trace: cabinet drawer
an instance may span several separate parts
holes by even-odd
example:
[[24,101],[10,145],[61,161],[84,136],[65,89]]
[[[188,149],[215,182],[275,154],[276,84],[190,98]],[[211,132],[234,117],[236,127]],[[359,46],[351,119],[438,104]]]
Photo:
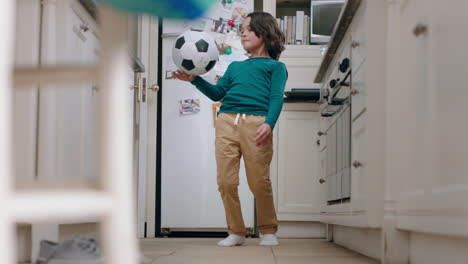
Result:
[[351,78],[351,101],[352,117],[351,115],[352,120],[355,120],[356,116],[363,112],[367,105],[367,66],[365,63],[357,72],[353,72]]

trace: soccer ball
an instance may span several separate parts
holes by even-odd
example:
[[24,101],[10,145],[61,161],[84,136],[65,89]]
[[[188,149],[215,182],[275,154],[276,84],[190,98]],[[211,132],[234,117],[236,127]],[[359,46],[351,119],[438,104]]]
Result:
[[201,75],[211,70],[215,65],[219,57],[219,53],[217,47],[213,38],[207,32],[187,31],[178,36],[172,51],[172,57],[176,66],[187,74],[196,75]]

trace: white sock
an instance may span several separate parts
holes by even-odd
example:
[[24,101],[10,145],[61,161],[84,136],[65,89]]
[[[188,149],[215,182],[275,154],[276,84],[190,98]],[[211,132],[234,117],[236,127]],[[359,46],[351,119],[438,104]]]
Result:
[[243,236],[240,236],[235,234],[231,234],[226,238],[218,242],[218,246],[228,246],[226,247],[237,246],[242,245],[244,243],[245,239]]
[[263,234],[263,239],[261,240],[260,245],[265,246],[275,246],[279,245],[279,243],[277,238],[275,234],[265,234],[264,236]]

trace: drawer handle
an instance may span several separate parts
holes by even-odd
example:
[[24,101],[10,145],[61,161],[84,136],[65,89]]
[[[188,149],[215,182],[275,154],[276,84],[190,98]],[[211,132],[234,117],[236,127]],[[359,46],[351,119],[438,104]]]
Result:
[[320,146],[320,140],[319,138],[316,142],[317,145]]
[[427,25],[423,24],[419,23],[421,24],[417,24],[413,30],[413,34],[417,37],[418,37],[422,35],[426,35],[428,31],[428,29]]
[[354,168],[362,167],[364,165],[362,163],[356,160],[356,161],[353,162],[352,165]]
[[326,132],[319,131],[317,134],[318,134],[318,136],[326,135]]
[[360,43],[356,41],[352,41],[351,46],[352,48],[356,48],[360,46]]
[[320,178],[319,181],[320,184],[322,184],[326,182],[323,178]]
[[355,89],[351,89],[350,93],[351,95],[355,95],[359,93],[359,91]]

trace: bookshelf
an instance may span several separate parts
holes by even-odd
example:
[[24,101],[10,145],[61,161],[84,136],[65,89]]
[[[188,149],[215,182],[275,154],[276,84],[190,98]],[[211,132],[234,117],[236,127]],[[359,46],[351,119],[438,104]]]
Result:
[[310,43],[310,0],[255,0],[254,2],[255,10],[268,12],[277,18],[279,24],[285,34],[287,46],[302,46],[303,49],[314,49]]

